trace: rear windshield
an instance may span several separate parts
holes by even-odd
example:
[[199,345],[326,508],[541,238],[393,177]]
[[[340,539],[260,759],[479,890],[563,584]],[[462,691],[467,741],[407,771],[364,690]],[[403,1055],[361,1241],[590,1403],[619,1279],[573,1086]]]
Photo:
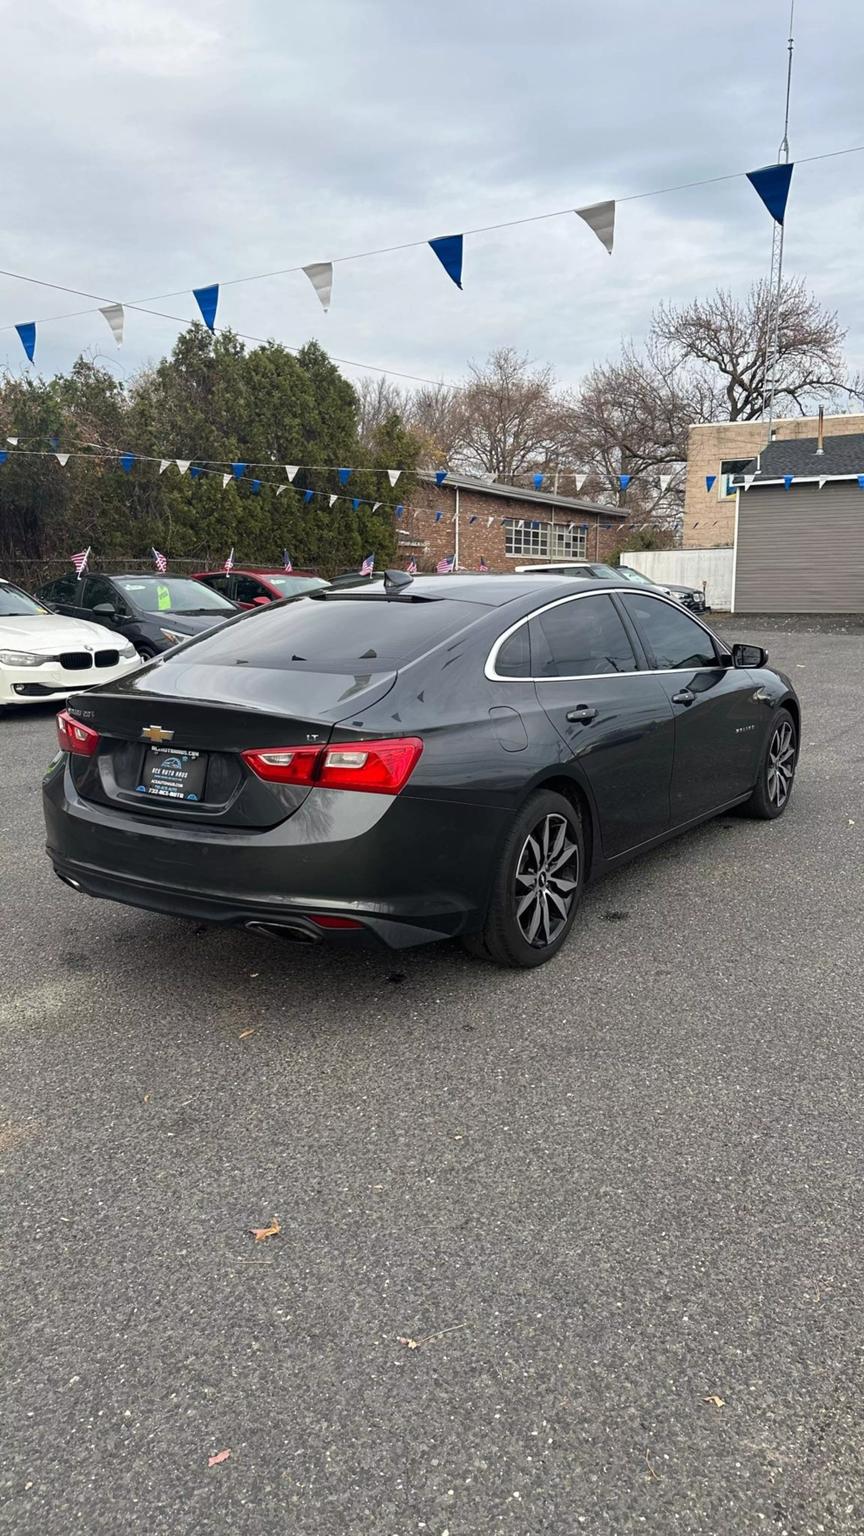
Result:
[[479,605],[444,599],[412,601],[349,597],[300,598],[286,607],[259,608],[239,622],[231,624],[178,653],[177,661],[224,665],[249,665],[260,668],[358,671],[389,670],[414,659],[488,610]]

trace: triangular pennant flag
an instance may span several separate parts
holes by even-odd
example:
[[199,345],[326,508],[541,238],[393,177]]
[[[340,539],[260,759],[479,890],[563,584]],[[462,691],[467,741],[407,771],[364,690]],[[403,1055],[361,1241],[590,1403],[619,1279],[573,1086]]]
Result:
[[277,497],[287,491],[288,487],[284,485],[279,485],[276,492]]
[[316,293],[325,312],[329,310],[332,294],[333,268],[332,262],[319,262],[304,266],[302,270],[306,274]]
[[53,450],[59,449],[60,437],[55,434],[51,434],[48,439]]
[[755,474],[750,474],[743,477],[745,491],[749,491],[750,488],[756,477]]
[[205,324],[210,331],[214,330],[219,294],[219,284],[214,284],[193,290],[193,294],[199,307]]
[[36,322],[28,322],[14,325],[28,360],[33,364],[36,342]]
[[289,481],[292,483],[298,471],[299,466],[295,465],[285,465],[286,474]]
[[781,164],[762,167],[746,174],[749,180],[768,211],[778,224],[783,224],[793,168],[793,163]]
[[818,481],[818,487],[820,490],[825,486],[826,481],[829,477],[825,476],[821,476]]
[[359,510],[360,504],[360,498],[352,498],[352,508],[355,513]]
[[534,489],[538,491],[542,488],[544,477],[542,473],[538,472],[533,475],[533,483]]
[[6,440],[10,445],[17,446],[20,439],[16,436],[15,437],[9,436]]
[[193,465],[189,471],[190,478],[196,480],[201,478],[205,473],[204,467]]
[[[375,501],[372,506],[372,513],[376,512],[381,505],[380,501]],[[398,507],[396,510],[398,516],[400,510]]]
[[581,492],[587,478],[587,473],[579,473],[574,476],[574,485],[577,495]]
[[304,491],[303,498],[305,504],[311,503],[315,493],[312,489],[308,489]]
[[64,453],[56,452],[55,456],[61,466],[65,467],[70,456],[68,452]]
[[236,461],[231,463],[231,469],[234,479],[240,479],[244,475],[247,465],[245,462]]
[[[789,491],[794,478],[792,474],[786,474],[783,478],[785,491]],[[864,476],[859,476],[859,483],[864,489]]]
[[477,515],[470,515],[468,521],[470,525],[476,523],[478,519]]
[[123,470],[128,474],[131,470],[136,460],[136,456],[131,453],[127,453],[120,456],[120,464]]
[[659,477],[659,485],[661,495],[665,495],[672,481],[673,477],[671,474],[661,474]]
[[591,228],[606,250],[611,256],[613,250],[615,217],[615,200],[609,200],[574,210],[577,215]]
[[339,499],[337,494],[331,494],[329,497],[329,506],[331,510],[337,500]]
[[494,516],[487,516],[487,528],[490,527],[494,520]]
[[181,476],[184,475],[189,468],[191,461],[187,460],[176,459],[175,462]]
[[117,344],[121,345],[123,341],[124,325],[124,306],[119,303],[114,303],[101,308],[100,312],[104,317]]
[[717,476],[714,474],[710,474],[705,477],[706,490],[710,492],[716,482]]
[[159,472],[161,476],[170,465],[176,461],[169,459],[160,459]]
[[[864,474],[857,476],[858,481],[858,485],[860,489],[864,490]],[[787,477],[791,481],[791,476]]]
[[9,456],[7,450],[0,450],[0,465],[4,464],[8,459]]
[[338,478],[341,485],[343,486],[347,485],[351,475],[351,468],[338,468]]
[[395,486],[401,474],[401,469],[389,469],[386,471],[391,488]]
[[439,470],[435,472],[435,482],[437,487],[440,487],[441,485],[447,477],[448,470]]
[[446,271],[458,288],[462,288],[463,236],[461,234],[431,239],[428,243]]
[[621,490],[626,490],[632,478],[630,474],[619,474],[618,479]]
[[260,494],[261,482],[260,478],[254,478],[251,482],[252,494]]
[[443,512],[439,510],[435,512],[434,516],[434,520],[436,523],[440,522],[443,518]]
[[402,518],[405,509],[402,503],[396,505],[395,512],[395,516],[398,518]]
[[230,472],[223,472],[222,479],[223,491],[234,477]]

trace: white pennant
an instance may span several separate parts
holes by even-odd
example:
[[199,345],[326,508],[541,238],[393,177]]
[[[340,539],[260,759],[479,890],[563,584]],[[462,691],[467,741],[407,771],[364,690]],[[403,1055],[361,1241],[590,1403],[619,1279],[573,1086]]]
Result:
[[614,236],[615,214],[615,200],[610,200],[574,210],[593,231],[609,254],[612,255]]
[[748,492],[755,479],[755,474],[744,475],[744,490]]
[[185,474],[190,465],[191,461],[176,459],[175,462],[181,475]]
[[233,478],[233,475],[229,472],[223,473],[222,478],[223,490],[226,488]]
[[494,520],[494,516],[488,516],[487,519],[487,528],[490,527]]
[[667,491],[672,481],[672,475],[668,474],[661,474],[659,477],[659,484],[661,495],[664,495]]
[[168,459],[162,459],[160,462],[159,470],[160,476],[168,468],[170,464],[175,461]]
[[372,512],[376,512],[381,505],[381,502],[375,502],[372,507]]
[[574,483],[577,494],[581,492],[587,478],[587,473],[584,472],[574,475]]
[[821,490],[824,486],[828,477],[826,476],[821,476],[818,481],[818,488]]
[[20,439],[16,436],[14,437],[10,436],[5,439],[10,445],[17,446]]
[[295,465],[285,465],[286,474],[289,481],[292,483],[298,471],[299,466]]
[[114,303],[99,309],[107,323],[118,346],[123,343],[124,321],[124,309],[122,304]]
[[395,486],[401,474],[401,469],[392,470],[388,469],[387,473],[391,488]]
[[69,453],[56,452],[55,456],[61,466],[65,467],[66,464],[70,456]]
[[332,293],[333,267],[331,262],[321,262],[304,266],[303,270],[311,283],[320,301],[325,312],[329,309]]
[[288,487],[284,485],[278,486],[276,491],[277,497],[286,491]]
[[331,509],[335,503],[338,499],[338,494],[331,494],[329,498],[329,505]]

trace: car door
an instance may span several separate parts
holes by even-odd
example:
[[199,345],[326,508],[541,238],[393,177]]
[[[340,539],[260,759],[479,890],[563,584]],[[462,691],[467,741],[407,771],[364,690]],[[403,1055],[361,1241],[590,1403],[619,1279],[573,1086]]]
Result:
[[706,628],[670,599],[639,590],[617,593],[617,599],[634,627],[675,713],[675,755],[671,797],[673,826],[683,825],[747,793],[755,782],[764,731],[764,707],[755,696],[757,687],[749,673],[733,667],[730,657],[720,649]]
[[85,580],[69,574],[40,588],[37,596],[56,612],[65,616],[82,618],[87,616],[82,603]]
[[241,608],[248,609],[256,605],[256,601],[263,598],[267,602],[272,601],[272,593],[256,578],[243,574],[235,574],[233,580],[232,598]]
[[596,804],[604,856],[612,859],[664,833],[670,825],[670,793],[674,753],[674,714],[660,679],[647,671],[609,594],[593,592],[557,600],[530,619],[532,664],[538,700],[584,772]]

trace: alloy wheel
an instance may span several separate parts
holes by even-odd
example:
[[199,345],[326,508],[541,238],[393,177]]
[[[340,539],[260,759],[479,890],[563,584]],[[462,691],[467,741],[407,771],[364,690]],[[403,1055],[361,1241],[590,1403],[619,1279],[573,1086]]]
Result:
[[784,805],[790,793],[795,767],[795,739],[792,724],[784,719],[776,729],[770,742],[767,766],[767,792],[770,803],[778,809]]
[[524,939],[534,948],[544,948],[554,943],[568,922],[579,878],[579,851],[577,842],[571,838],[569,823],[561,814],[548,814],[539,821],[525,840],[516,866],[514,900],[516,922]]

